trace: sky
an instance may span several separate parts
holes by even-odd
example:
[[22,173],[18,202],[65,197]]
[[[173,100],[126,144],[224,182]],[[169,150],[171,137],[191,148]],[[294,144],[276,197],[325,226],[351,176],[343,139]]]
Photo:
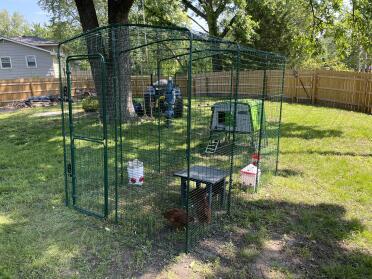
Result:
[[13,14],[13,12],[17,12],[24,16],[25,19],[30,23],[39,23],[43,24],[48,22],[48,17],[47,13],[40,8],[37,2],[39,2],[36,0],[0,0],[0,10],[6,9],[10,14]]

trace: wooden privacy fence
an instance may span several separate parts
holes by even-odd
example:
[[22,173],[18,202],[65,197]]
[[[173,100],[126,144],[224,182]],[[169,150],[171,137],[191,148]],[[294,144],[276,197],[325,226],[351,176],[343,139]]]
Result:
[[[266,71],[266,81],[267,95],[274,99],[280,92],[282,85],[284,88],[284,98],[292,102],[296,102],[316,104],[345,108],[351,110],[372,113],[372,73],[339,72],[319,70],[313,71],[303,71],[295,72],[291,70],[287,70],[284,77],[284,86],[281,81],[282,72],[278,71]],[[0,106],[12,102],[26,99],[31,96],[50,95],[59,95],[59,80],[55,78],[40,78],[37,79],[0,80]],[[194,94],[202,96],[227,96],[232,90],[235,91],[235,82],[231,83],[231,72],[215,72],[210,73],[194,75],[192,85]],[[264,71],[242,71],[239,75],[239,96],[260,96],[264,87]],[[151,81],[149,76],[132,76],[132,89],[134,97],[141,97]],[[79,78],[75,77],[72,81],[72,95],[78,90],[94,88],[94,82],[88,77],[84,76]],[[182,92],[186,92],[187,80],[186,76],[177,76],[176,81],[180,87]]]
[[[60,83],[58,78],[21,78],[23,79],[0,80],[0,106],[3,106],[9,103],[25,100],[30,97],[34,96],[53,95],[60,95]],[[84,71],[85,75],[79,76],[75,76],[71,79],[72,85],[71,91],[74,96],[77,90],[91,90],[95,88],[94,83],[91,77],[87,77]],[[142,96],[144,91],[151,82],[150,77],[144,76],[134,76],[132,79],[132,88],[134,96]],[[186,79],[183,78],[184,82],[180,81],[186,85]]]
[[286,72],[285,79],[285,97],[291,101],[296,102],[304,102],[344,108],[351,110],[359,111],[368,113],[372,113],[372,73],[343,72],[339,72],[320,70],[314,71],[303,71],[296,73],[289,71]]
[[[286,70],[284,77],[284,84],[282,84],[282,77],[283,73],[279,71],[266,71],[266,91],[269,98],[275,99],[280,92],[282,85],[284,90],[284,98],[288,101],[292,102],[316,104],[342,108],[369,113],[372,113],[372,73],[339,72],[320,70],[295,72],[291,70]],[[212,95],[227,95],[230,91],[235,89],[234,83],[230,84],[231,73],[225,72],[209,73],[205,75],[198,75],[193,77],[193,91],[195,94]],[[264,86],[264,71],[242,71],[239,75],[239,85],[238,92],[239,96],[247,96],[258,97],[262,94]]]
[[[8,104],[13,102],[25,100],[30,97],[34,96],[51,95],[60,95],[59,78],[28,78],[30,79],[23,78],[25,79],[0,80],[0,106]],[[72,79],[72,92],[74,92],[78,89],[84,89],[93,88],[94,84],[92,80],[87,78],[81,78],[77,79]]]

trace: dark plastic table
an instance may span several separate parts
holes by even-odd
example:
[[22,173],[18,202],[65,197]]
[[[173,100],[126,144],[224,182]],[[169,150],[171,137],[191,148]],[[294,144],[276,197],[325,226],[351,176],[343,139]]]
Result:
[[[220,194],[220,206],[222,207],[224,203],[226,188],[226,177],[230,174],[227,172],[219,169],[203,166],[191,166],[190,169],[190,180],[195,182],[198,189],[201,184],[205,184],[208,197],[209,207],[211,207],[212,201],[212,196],[215,194]],[[181,203],[183,207],[186,207],[187,201],[187,169],[185,169],[174,173],[174,176],[181,178]]]

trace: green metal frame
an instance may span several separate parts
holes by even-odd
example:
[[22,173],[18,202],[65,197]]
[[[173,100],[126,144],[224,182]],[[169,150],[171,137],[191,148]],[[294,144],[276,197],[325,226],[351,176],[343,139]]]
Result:
[[[103,116],[102,121],[103,125],[102,138],[100,139],[89,137],[75,135],[72,103],[73,101],[71,91],[72,84],[71,80],[70,61],[76,61],[92,59],[98,59],[102,65],[101,77],[104,82],[106,80],[105,65],[105,60],[102,54],[96,53],[98,54],[82,55],[71,55],[66,58],[67,89],[68,97],[69,123],[70,142],[71,162],[72,199],[72,204],[74,208],[86,214],[95,216],[101,218],[106,218],[108,215],[108,177],[107,154],[107,121],[106,106],[104,85],[101,93],[102,101],[101,99]],[[103,180],[104,194],[104,208],[102,209],[103,213],[94,212],[80,207],[77,203],[76,189],[77,185],[75,152],[75,139],[88,141],[96,143],[103,144],[104,152],[104,176]]]
[[[121,126],[118,122],[118,117],[120,120],[121,116],[121,108],[120,104],[120,100],[117,101],[119,102],[115,102],[115,112],[116,114],[114,126],[115,132],[114,131],[115,143],[115,183],[114,187],[115,191],[115,223],[118,223],[118,205],[119,201],[118,192],[118,159],[117,161],[119,149],[118,148],[118,136],[120,133],[120,140],[122,139]],[[113,78],[115,79],[113,83],[114,90],[114,99],[117,100],[118,96],[116,95],[117,91],[117,89],[119,86],[117,76],[118,70],[117,65],[118,67],[117,63],[115,63],[114,68],[114,73],[115,73]],[[116,55],[116,48],[114,43],[115,37],[115,32],[111,32],[112,39],[113,53],[114,58]],[[122,157],[122,144],[120,144],[120,154]],[[123,169],[122,165],[123,161],[121,160],[120,159],[120,164],[121,170]]]
[[239,45],[237,50],[236,57],[236,64],[235,68],[236,72],[235,82],[234,103],[234,117],[233,136],[231,148],[230,163],[230,174],[229,183],[228,202],[227,207],[228,213],[230,216],[231,210],[231,198],[233,183],[233,179],[232,174],[233,176],[234,158],[235,145],[236,127],[236,123],[237,123],[236,119],[237,111],[238,95],[239,75],[240,50]]
[[[283,94],[280,94],[280,109],[278,133],[277,138],[277,146],[276,161],[275,170],[275,174],[276,176],[278,172],[279,162],[280,144],[280,142],[281,128],[283,104]],[[281,88],[281,92],[284,92],[284,82],[285,70],[283,67],[282,72],[282,77]]]
[[[237,123],[237,105],[242,97],[239,91],[239,85],[243,71],[255,70],[263,71],[262,92],[257,92],[254,97],[262,101],[260,115],[260,128],[254,136],[258,138],[257,152],[260,156],[266,147],[262,141],[265,135],[265,110],[270,109],[264,104],[268,100],[268,70],[282,70],[281,87],[278,92],[279,115],[274,115],[274,120],[279,122],[275,140],[275,171],[277,171],[279,162],[280,124],[282,113],[282,100],[285,59],[279,55],[242,46],[236,43],[192,32],[188,28],[156,26],[141,24],[118,24],[109,26],[100,27],[78,35],[59,44],[58,54],[60,74],[60,97],[64,100],[66,87],[68,96],[68,126],[66,122],[65,111],[65,102],[61,101],[62,117],[62,127],[64,154],[65,203],[84,213],[101,218],[110,218],[111,210],[109,202],[113,201],[113,215],[115,223],[121,223],[121,199],[129,199],[130,194],[126,193],[125,164],[130,156],[124,136],[128,136],[130,124],[124,123],[122,118],[124,113],[121,105],[124,95],[119,91],[123,82],[119,62],[122,55],[136,54],[141,55],[140,49],[150,48],[153,55],[150,65],[145,65],[151,70],[151,74],[155,73],[158,80],[162,77],[163,69],[173,61],[178,61],[179,67],[174,75],[182,72],[187,77],[186,92],[187,101],[185,125],[184,150],[186,154],[184,160],[187,171],[186,190],[186,196],[187,202],[185,208],[188,217],[195,213],[195,207],[191,202],[190,194],[193,188],[190,177],[190,169],[195,162],[193,145],[198,139],[198,134],[194,132],[193,123],[202,123],[195,112],[195,106],[204,98],[218,98],[212,94],[205,96],[196,96],[193,90],[193,73],[195,65],[205,65],[203,69],[195,69],[201,72],[214,71],[213,61],[218,59],[225,63],[224,68],[228,73],[229,84],[226,88],[223,97],[230,105],[230,111],[234,110],[232,122]],[[100,91],[102,111],[102,138],[78,136],[74,129],[73,110],[71,94],[71,79],[70,62],[80,60],[91,60],[98,59],[102,66],[100,79],[102,92]],[[95,142],[103,145],[103,169],[104,205],[101,212],[97,212],[84,208],[79,207],[76,195],[77,179],[76,175],[75,148],[75,139]],[[245,162],[236,162],[243,159],[237,150],[237,140],[238,134],[235,124],[231,132],[229,128],[228,136],[231,144],[226,154],[227,182],[227,202],[223,207],[229,216],[233,209],[235,190],[235,175]],[[167,166],[163,161],[162,132],[163,119],[159,111],[153,122],[157,137],[152,169],[159,179],[164,182],[164,170]],[[128,28],[126,32],[135,31],[152,32],[144,42],[140,38],[136,38],[124,47],[119,48],[116,44],[120,39],[116,30]],[[74,53],[63,60],[61,54],[62,47],[77,42],[83,45],[97,38],[96,53],[89,53],[88,48],[83,48],[76,54]],[[189,251],[192,246],[191,238],[195,231],[195,225],[187,223],[185,227],[185,251]],[[114,98],[114,119],[108,120],[106,97]],[[110,54],[98,50],[111,45]],[[66,64],[66,81],[64,82],[62,63]],[[115,144],[110,150],[108,144],[110,139]],[[68,170],[69,162],[71,165],[71,179]],[[258,176],[254,190],[258,191]],[[257,167],[266,167],[259,161]],[[70,153],[66,146],[70,143]],[[168,52],[167,47],[174,47]],[[109,166],[111,158],[114,162]],[[181,64],[180,59],[186,63]],[[128,224],[124,220],[124,226]],[[255,125],[251,124],[253,130]]]
[[[190,169],[191,135],[191,117],[192,97],[191,99],[192,93],[192,59],[193,39],[193,35],[190,31],[189,35],[190,37],[189,46],[190,50],[189,59],[188,75],[187,90],[188,97],[187,120],[187,147],[186,151],[187,165],[187,183],[186,200],[188,201],[189,197],[188,197],[190,190]],[[190,230],[188,222],[186,226],[185,239],[185,252],[188,253],[190,248],[190,242],[189,244],[190,236]],[[190,214],[189,202],[187,202],[186,210],[187,214],[187,218]]]
[[[262,101],[261,110],[260,130],[260,131],[258,151],[258,158],[262,157],[261,156],[262,139],[264,131],[264,117],[265,109],[264,111],[265,106],[265,102],[267,93],[267,74],[266,70],[264,70],[263,83]],[[259,181],[259,177],[257,174],[256,178],[256,182],[254,186],[254,191],[257,192],[258,188]],[[257,169],[260,169],[260,160],[258,160],[257,167]]]
[[67,93],[67,87],[63,86],[62,81],[62,74],[61,57],[60,44],[58,47],[58,52],[57,56],[59,65],[59,79],[61,107],[61,126],[63,141],[63,152],[64,174],[64,186],[65,198],[64,202],[67,207],[69,204],[68,179],[68,169],[66,145],[66,137],[65,116],[65,112],[64,103],[65,97],[66,99],[65,93]]

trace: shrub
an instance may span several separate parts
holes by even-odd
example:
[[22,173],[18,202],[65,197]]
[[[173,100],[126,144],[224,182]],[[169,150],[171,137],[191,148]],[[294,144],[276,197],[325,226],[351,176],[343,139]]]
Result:
[[82,103],[82,107],[85,112],[96,112],[98,110],[99,106],[99,102],[97,98],[89,96],[90,97],[86,97],[88,98],[83,99]]

